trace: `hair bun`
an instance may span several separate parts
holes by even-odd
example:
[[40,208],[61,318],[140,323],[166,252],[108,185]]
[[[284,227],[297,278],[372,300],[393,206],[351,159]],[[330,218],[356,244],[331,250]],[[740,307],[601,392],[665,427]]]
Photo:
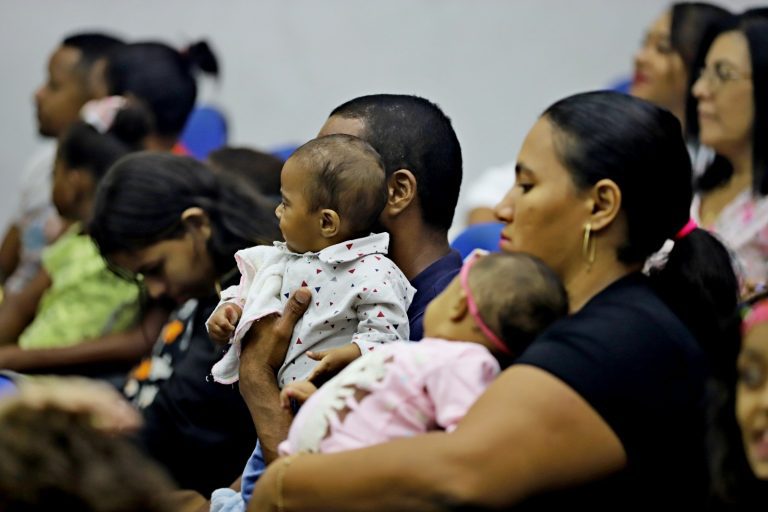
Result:
[[191,64],[195,66],[204,72],[218,77],[219,69],[218,61],[213,51],[205,40],[201,40],[189,46],[184,53]]

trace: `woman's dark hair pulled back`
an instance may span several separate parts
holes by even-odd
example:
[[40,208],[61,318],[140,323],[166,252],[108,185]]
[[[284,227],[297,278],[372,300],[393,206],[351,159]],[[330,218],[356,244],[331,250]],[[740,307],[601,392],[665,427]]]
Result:
[[99,185],[94,204],[94,216],[89,230],[101,253],[107,256],[116,252],[140,250],[160,241],[180,237],[186,229],[181,221],[181,214],[190,207],[199,207],[210,217],[212,232],[208,247],[217,269],[222,273],[234,267],[233,255],[236,251],[250,246],[270,243],[281,238],[277,222],[270,203],[251,189],[246,183],[229,176],[217,176],[203,164],[191,158],[162,153],[144,152],[125,156],[112,167]]

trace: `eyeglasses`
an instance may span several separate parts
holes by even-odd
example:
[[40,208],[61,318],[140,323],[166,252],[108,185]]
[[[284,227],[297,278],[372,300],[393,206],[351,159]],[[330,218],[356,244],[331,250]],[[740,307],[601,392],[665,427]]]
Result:
[[707,85],[713,90],[717,90],[724,86],[726,83],[743,80],[752,80],[752,74],[741,73],[733,69],[727,64],[723,62],[718,62],[712,67],[705,67],[700,69],[698,77],[706,81]]

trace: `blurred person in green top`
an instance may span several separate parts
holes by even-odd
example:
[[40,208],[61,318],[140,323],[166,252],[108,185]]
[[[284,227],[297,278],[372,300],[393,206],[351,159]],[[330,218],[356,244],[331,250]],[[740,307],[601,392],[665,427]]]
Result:
[[140,315],[140,285],[121,279],[110,270],[84,227],[90,219],[93,199],[99,180],[119,157],[141,147],[141,142],[151,128],[151,115],[136,99],[110,97],[92,102],[90,110],[93,125],[80,121],[71,126],[61,138],[54,166],[52,199],[60,215],[69,225],[63,236],[43,252],[43,268],[36,278],[17,296],[0,304],[0,362],[0,367],[23,371],[60,371],[100,375],[118,369],[106,364],[129,365],[144,354],[157,334],[167,313],[163,308],[153,306]]

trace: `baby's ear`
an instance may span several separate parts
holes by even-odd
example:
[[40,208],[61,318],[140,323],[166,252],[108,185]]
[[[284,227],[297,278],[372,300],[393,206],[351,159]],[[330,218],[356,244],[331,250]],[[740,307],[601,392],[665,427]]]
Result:
[[320,223],[321,235],[325,238],[332,238],[339,234],[341,227],[341,223],[340,218],[337,212],[331,209],[322,209],[320,212]]
[[450,308],[449,317],[452,322],[457,323],[463,321],[469,312],[466,294],[462,291],[454,296],[452,304],[450,304]]

